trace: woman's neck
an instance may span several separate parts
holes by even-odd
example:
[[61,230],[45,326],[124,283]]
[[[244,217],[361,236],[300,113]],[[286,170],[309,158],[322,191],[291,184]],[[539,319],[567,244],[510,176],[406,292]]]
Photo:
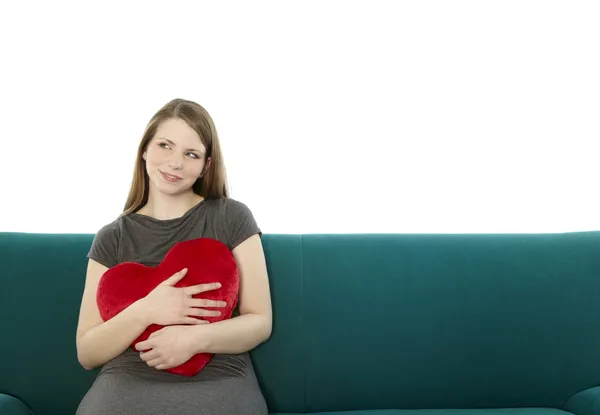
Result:
[[177,218],[182,216],[197,204],[203,200],[203,197],[191,192],[188,194],[173,196],[167,196],[162,194],[158,195],[153,195],[153,192],[150,192],[147,204],[137,212],[143,215],[149,216],[159,220],[167,220]]

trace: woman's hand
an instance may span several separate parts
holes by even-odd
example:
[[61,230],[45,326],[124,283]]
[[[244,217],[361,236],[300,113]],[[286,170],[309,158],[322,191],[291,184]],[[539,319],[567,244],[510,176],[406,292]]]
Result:
[[207,323],[207,321],[194,317],[201,317],[220,316],[220,311],[207,310],[200,307],[223,307],[227,304],[222,301],[217,301],[191,298],[192,296],[198,294],[217,289],[222,285],[218,283],[202,284],[194,286],[177,288],[173,286],[186,275],[188,269],[183,269],[166,280],[153,289],[147,296],[140,301],[143,306],[144,314],[148,324],[166,325],[183,324],[190,324],[194,325]]
[[158,370],[164,370],[178,366],[189,360],[193,355],[197,353],[194,341],[196,337],[193,328],[189,326],[170,326],[161,329],[155,332],[146,340],[137,344],[136,349],[141,352],[140,355],[141,359],[146,362],[148,366],[156,368]]

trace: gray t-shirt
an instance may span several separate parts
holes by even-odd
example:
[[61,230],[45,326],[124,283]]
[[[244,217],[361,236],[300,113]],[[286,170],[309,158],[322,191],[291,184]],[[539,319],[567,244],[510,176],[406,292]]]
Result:
[[149,266],[154,266],[160,263],[169,250],[178,242],[204,237],[215,239],[225,244],[232,250],[249,237],[255,234],[262,235],[251,211],[245,204],[230,198],[205,199],[186,212],[183,216],[173,219],[161,220],[137,213],[121,216],[100,229],[94,239],[88,257],[109,268],[124,262],[136,262]]
[[[172,374],[149,367],[139,356],[139,352],[129,349],[104,365],[94,383],[78,407],[77,415],[109,414],[146,415],[171,413],[225,415],[234,413],[240,415],[266,415],[268,411],[248,353],[234,355],[217,354],[199,374],[193,377],[186,377]],[[136,213],[121,216],[100,229],[93,240],[88,257],[110,268],[124,262],[136,262],[149,266],[156,266],[177,242],[199,238],[213,238],[225,244],[232,250],[252,235],[262,234],[250,210],[245,204],[230,198],[205,199],[177,219],[159,220]],[[237,306],[232,318],[238,314]]]

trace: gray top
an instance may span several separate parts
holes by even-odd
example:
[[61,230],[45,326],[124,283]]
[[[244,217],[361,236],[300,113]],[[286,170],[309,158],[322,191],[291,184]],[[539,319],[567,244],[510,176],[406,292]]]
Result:
[[122,216],[99,230],[92,244],[88,257],[110,268],[120,263],[132,261],[151,266],[159,264],[167,253],[177,242],[204,237],[215,239],[225,244],[232,250],[249,237],[255,234],[262,234],[250,210],[245,204],[230,198],[221,199],[205,199],[186,212],[183,216],[173,219],[161,220],[136,213]]
[[[77,415],[100,414],[142,414],[146,415],[171,413],[186,414],[212,414],[266,415],[268,411],[256,378],[249,354],[227,355],[215,355],[209,364],[195,377],[186,377],[151,368],[141,360],[137,351],[128,348],[124,353],[104,365],[94,383],[83,399],[77,411]],[[213,238],[223,243],[232,250],[249,237],[255,234],[263,235],[250,210],[245,204],[230,198],[203,200],[177,219],[161,220],[135,213],[121,216],[100,229],[94,238],[88,257],[110,268],[122,262],[136,262],[149,266],[156,266],[177,242],[198,238]]]

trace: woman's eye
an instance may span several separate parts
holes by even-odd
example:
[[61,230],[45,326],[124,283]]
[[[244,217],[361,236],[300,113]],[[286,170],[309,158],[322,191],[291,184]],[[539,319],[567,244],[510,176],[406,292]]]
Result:
[[193,158],[197,158],[196,159],[200,157],[194,153],[188,153],[189,156]]
[[164,143],[159,143],[158,146],[162,148],[168,148],[168,144]]

